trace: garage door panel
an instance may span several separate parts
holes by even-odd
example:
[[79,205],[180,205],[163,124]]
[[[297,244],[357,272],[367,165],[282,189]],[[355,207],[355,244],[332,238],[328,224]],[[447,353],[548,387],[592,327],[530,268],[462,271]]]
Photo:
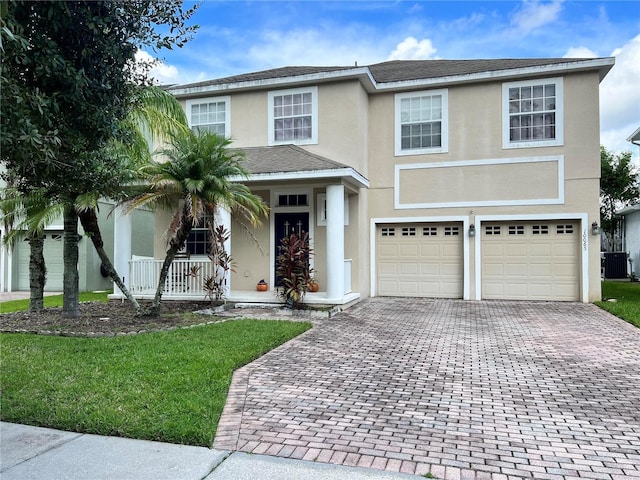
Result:
[[400,245],[398,253],[400,257],[404,257],[412,259],[414,259],[418,257],[418,253],[419,249],[417,244],[412,244],[414,245]]
[[394,258],[398,256],[398,249],[396,245],[385,244],[381,244],[380,246],[379,244],[379,256],[381,259],[390,258]]
[[[377,229],[377,286],[379,295],[461,298],[463,282],[462,235],[444,235],[444,224],[427,223],[423,224],[386,225]],[[382,236],[391,228],[395,228],[395,236]],[[401,235],[406,231],[415,231],[416,235]]]
[[552,246],[549,244],[537,244],[533,243],[529,245],[528,255],[532,257],[540,257],[549,258],[552,254]]
[[460,255],[460,245],[458,244],[451,244],[447,245],[442,245],[440,252],[441,256],[459,259]]
[[509,264],[505,265],[503,271],[505,275],[512,277],[522,276],[527,277],[527,264],[522,263],[520,264]]
[[[482,297],[489,299],[579,300],[579,239],[577,235],[577,228],[565,228],[571,222],[538,221],[540,222],[499,222],[483,224],[481,229],[482,255]],[[518,231],[517,235],[508,233]]]
[[513,257],[526,257],[528,254],[528,246],[524,243],[519,243],[515,244],[508,244],[502,247],[502,255],[505,255]]
[[544,281],[546,277],[553,276],[554,273],[552,265],[547,263],[543,264],[532,264],[529,270],[530,276],[537,277],[545,277],[540,280]]
[[399,265],[399,271],[400,275],[412,275],[414,276],[418,274],[418,265],[415,263],[402,263],[400,264]]
[[402,296],[416,296],[419,290],[419,286],[418,282],[414,281],[404,281],[399,284],[400,285],[399,292]]
[[380,276],[384,276],[393,275],[393,276],[398,275],[398,264],[392,263],[388,263],[384,262],[386,263],[379,263],[378,268]]
[[505,255],[504,246],[499,244],[487,244],[489,243],[483,245],[483,255],[486,257],[496,257],[500,258]]
[[560,258],[570,256],[576,256],[577,252],[576,245],[566,244],[556,244],[553,252],[555,257]]
[[420,275],[424,277],[438,277],[440,274],[440,265],[429,263],[420,263]]

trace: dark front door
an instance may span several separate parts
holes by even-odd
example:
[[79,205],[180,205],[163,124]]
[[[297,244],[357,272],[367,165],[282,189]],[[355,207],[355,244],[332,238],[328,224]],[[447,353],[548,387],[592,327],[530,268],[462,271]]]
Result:
[[[301,213],[277,213],[274,215],[275,225],[275,256],[276,260],[275,265],[276,272],[278,266],[277,259],[282,239],[289,236],[294,233],[299,235],[303,232],[309,232],[309,212],[303,212]],[[281,286],[280,278],[275,274],[275,286]]]

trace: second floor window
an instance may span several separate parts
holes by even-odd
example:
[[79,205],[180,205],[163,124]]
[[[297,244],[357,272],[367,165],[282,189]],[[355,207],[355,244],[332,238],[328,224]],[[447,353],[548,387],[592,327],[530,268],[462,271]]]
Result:
[[269,144],[312,144],[317,143],[317,87],[269,92]]
[[431,153],[441,153],[448,151],[448,97],[446,89],[432,91],[405,93],[396,95],[396,155],[407,155]]
[[230,114],[230,104],[229,97],[219,97],[215,98],[187,100],[187,116],[190,127],[194,130],[198,130],[203,129],[224,136],[230,136],[230,130],[229,122]]
[[503,84],[503,148],[514,148],[562,145],[563,119],[562,103],[563,99],[562,79],[543,79],[509,83]]

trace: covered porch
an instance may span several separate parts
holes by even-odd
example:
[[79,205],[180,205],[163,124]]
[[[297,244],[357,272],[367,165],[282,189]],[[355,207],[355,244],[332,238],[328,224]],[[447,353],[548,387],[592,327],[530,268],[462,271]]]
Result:
[[[261,228],[251,229],[225,211],[217,212],[216,223],[224,226],[232,234],[224,246],[235,262],[234,271],[226,275],[225,300],[233,302],[275,304],[285,302],[277,295],[276,260],[281,239],[293,233],[308,232],[313,253],[310,263],[314,277],[320,285],[320,292],[306,292],[303,301],[308,304],[327,305],[344,305],[352,302],[360,297],[360,258],[368,237],[358,229],[359,219],[367,213],[359,189],[368,188],[368,180],[353,168],[311,153],[297,146],[287,145],[272,147],[254,147],[244,149],[251,174],[248,179],[236,179],[247,185],[269,205],[270,211]],[[116,219],[115,233],[116,267],[119,272],[127,272],[125,283],[135,297],[145,299],[154,297],[165,252],[163,236],[170,212],[157,212],[155,219],[154,257],[133,258],[126,248],[130,242],[130,219],[120,215]],[[194,300],[203,301],[207,295],[203,280],[213,275],[213,266],[203,247],[203,236],[207,232],[194,232],[200,235],[200,244],[187,242],[185,257],[174,260],[168,275],[163,294],[164,299]],[[263,279],[268,285],[267,292],[256,291],[256,284]],[[123,295],[116,289],[114,297]]]

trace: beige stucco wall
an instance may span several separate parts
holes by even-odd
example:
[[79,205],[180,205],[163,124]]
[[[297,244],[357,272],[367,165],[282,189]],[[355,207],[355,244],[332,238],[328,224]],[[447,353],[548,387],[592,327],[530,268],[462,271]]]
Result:
[[[235,290],[254,290],[257,283],[262,279],[269,282],[270,274],[270,248],[269,219],[263,219],[262,225],[256,228],[252,228],[247,224],[241,224],[234,218],[231,227],[232,238],[231,243],[231,256],[234,261],[236,271],[231,273],[231,287]],[[269,202],[269,192],[264,190],[257,190],[252,192],[259,196],[267,203]]]
[[[449,111],[449,152],[436,154],[394,156],[394,93],[388,93],[370,96],[370,160],[368,216],[372,218],[394,218],[466,215],[473,224],[476,215],[519,215],[588,214],[587,227],[594,221],[599,222],[599,146],[598,73],[574,73],[564,77],[564,146],[506,149],[502,149],[502,82],[450,87],[448,91]],[[436,208],[394,209],[395,165],[534,157],[547,157],[561,155],[564,159],[564,186],[565,200],[563,204],[483,206]],[[449,191],[446,186],[433,184],[438,175],[443,183],[461,184],[468,193],[467,199],[490,200],[491,192],[484,183],[476,191],[468,190],[489,175],[496,188],[496,199],[531,199],[536,190],[540,190],[540,197],[545,198],[556,190],[557,178],[553,170],[554,162],[550,162],[539,170],[531,170],[531,164],[505,165],[502,173],[494,174],[498,167],[472,167],[465,172],[460,168],[427,169],[419,171],[401,171],[400,200],[406,203],[438,203],[438,197],[447,202],[464,201],[459,191]],[[589,248],[589,301],[600,299],[600,267],[598,237],[588,233],[587,240]],[[469,242],[471,297],[475,296],[475,259],[474,242]]]
[[[488,82],[472,85],[457,85],[448,88],[449,118],[449,151],[437,154],[394,156],[394,93],[368,94],[356,80],[318,85],[319,111],[318,144],[305,146],[307,150],[353,167],[370,179],[370,190],[362,189],[350,200],[350,224],[345,230],[345,257],[355,260],[352,278],[354,290],[368,297],[371,281],[370,218],[406,218],[452,216],[464,216],[473,224],[477,215],[492,216],[501,215],[546,216],[563,214],[587,214],[587,226],[595,221],[599,223],[599,148],[598,73],[585,72],[566,75],[563,81],[564,103],[564,146],[506,149],[502,148],[502,82]],[[395,166],[403,164],[512,159],[555,156],[564,158],[564,204],[486,206],[464,206],[440,208],[395,209],[394,201]],[[402,203],[437,202],[444,195],[449,202],[463,202],[471,198],[477,201],[490,200],[494,191],[496,200],[533,199],[537,191],[543,199],[557,194],[557,163],[549,162],[538,168],[531,163],[474,167],[466,169],[427,169],[416,175],[404,170],[400,183]],[[235,145],[241,147],[267,145],[268,103],[266,91],[231,93],[231,130]],[[234,235],[231,255],[251,267],[238,266],[238,272],[232,276],[232,288],[237,289],[252,289],[258,280],[269,276],[270,221],[257,233],[265,251],[264,256],[247,237]],[[326,188],[323,183],[304,182],[299,185],[313,189],[310,221],[314,222],[315,269],[322,288],[324,284],[327,246],[325,228],[317,225],[315,199]],[[589,301],[600,298],[598,237],[589,234],[586,240],[589,246]],[[168,215],[158,212],[156,218],[155,257],[164,252],[163,234],[169,219]],[[475,294],[475,258],[474,241],[469,244],[471,299]],[[441,186],[460,174],[462,187],[455,191]],[[282,185],[260,185],[261,196]],[[479,191],[472,190],[481,180]]]

